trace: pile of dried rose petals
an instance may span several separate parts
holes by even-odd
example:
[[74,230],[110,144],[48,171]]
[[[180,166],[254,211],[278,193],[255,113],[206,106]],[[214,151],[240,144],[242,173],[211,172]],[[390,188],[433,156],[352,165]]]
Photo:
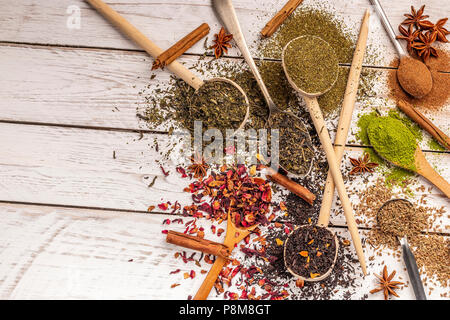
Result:
[[239,165],[232,167],[222,166],[219,173],[213,172],[206,178],[191,183],[184,191],[192,193],[193,205],[183,207],[183,213],[196,217],[204,217],[215,220],[222,221],[227,219],[229,215],[237,227],[246,228],[258,223],[263,224],[267,224],[272,217],[267,217],[271,207],[272,193],[269,181],[261,178],[251,176],[244,165]]

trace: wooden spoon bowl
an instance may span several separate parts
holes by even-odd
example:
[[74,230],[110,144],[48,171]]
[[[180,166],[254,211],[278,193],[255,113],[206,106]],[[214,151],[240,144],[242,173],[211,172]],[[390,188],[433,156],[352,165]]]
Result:
[[321,275],[317,277],[311,278],[307,278],[302,276],[298,274],[290,268],[286,260],[287,254],[287,244],[292,237],[295,231],[301,228],[307,227],[310,225],[303,225],[295,229],[289,234],[284,243],[284,247],[283,256],[285,266],[289,273],[298,279],[308,282],[314,282],[323,280],[328,277],[331,273],[335,265],[337,259],[339,248],[339,242],[336,235],[334,231],[326,227],[321,226],[317,226],[317,228],[323,228],[330,232],[333,236],[335,243],[335,253],[333,262],[327,271]]

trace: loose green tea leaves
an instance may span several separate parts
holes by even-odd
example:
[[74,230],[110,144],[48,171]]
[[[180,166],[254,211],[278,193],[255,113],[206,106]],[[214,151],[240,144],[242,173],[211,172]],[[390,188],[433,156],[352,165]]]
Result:
[[306,93],[321,93],[325,92],[333,86],[337,78],[339,72],[338,59],[331,46],[323,40],[314,36],[304,36],[292,40],[287,46],[284,51],[284,56],[283,60],[287,74],[299,89]]
[[226,129],[238,129],[241,124],[244,120],[247,111],[247,107],[244,95],[235,87],[228,82],[220,81],[208,81],[196,92],[192,96],[190,105],[186,105],[187,118],[186,118],[185,127],[192,132],[194,131],[194,121],[199,120],[203,122],[203,130],[214,128],[221,130],[224,135]]
[[310,138],[307,130],[301,121],[295,117],[284,112],[280,112],[271,116],[269,123],[270,127],[274,129],[279,129],[279,162],[283,169],[295,174],[301,175],[305,174],[309,171],[315,154],[311,144]]

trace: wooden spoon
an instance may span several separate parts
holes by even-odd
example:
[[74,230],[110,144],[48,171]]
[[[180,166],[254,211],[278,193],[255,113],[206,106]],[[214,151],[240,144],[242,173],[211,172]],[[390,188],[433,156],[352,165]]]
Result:
[[[223,257],[217,256],[215,261],[209,272],[195,295],[194,300],[206,300],[220,273],[223,268],[229,259]],[[252,226],[244,229],[236,227],[233,221],[229,212],[227,222],[227,229],[224,241],[224,245],[228,248],[230,253],[240,241],[250,234],[250,232],[258,226],[258,223]]]
[[[415,162],[414,162],[416,170],[414,171],[425,178],[433,184],[447,196],[447,198],[450,198],[450,184],[440,175],[433,168],[426,159],[424,154],[418,146],[415,152],[414,159],[415,157]],[[408,170],[412,170],[398,163],[393,162],[386,159],[388,161],[392,163],[397,166],[401,167]]]
[[336,263],[339,249],[339,242],[336,235],[334,231],[326,227],[320,226],[316,226],[319,228],[323,228],[329,231],[333,236],[333,238],[335,242],[335,253],[333,262],[328,270],[324,273],[317,277],[313,278],[306,278],[298,274],[291,269],[288,264],[286,258],[287,248],[287,244],[288,242],[295,233],[294,231],[298,230],[299,228],[303,228],[307,226],[308,225],[302,225],[304,226],[300,226],[291,232],[286,239],[284,243],[283,257],[285,266],[289,273],[293,274],[292,275],[298,279],[308,282],[314,282],[323,280],[328,277],[331,273]]
[[[336,74],[333,83],[330,83],[328,88],[322,92],[316,93],[311,93],[301,90],[292,79],[286,66],[285,61],[285,53],[292,41],[295,41],[301,37],[292,40],[283,48],[282,55],[282,65],[288,81],[297,92],[302,95],[309,110],[310,115],[320,140],[322,146],[325,152],[331,174],[340,198],[346,219],[348,228],[364,275],[367,274],[366,264],[361,241],[353,212],[353,208],[347,193],[340,168],[340,162],[337,157],[335,152],[324,120],[323,115],[317,100],[317,97],[331,89],[336,81],[338,76],[338,68],[336,65]],[[323,40],[314,36],[307,36],[311,41],[326,42]],[[327,44],[330,55],[335,54],[333,48]]]
[[[85,0],[106,19],[120,31],[131,39],[151,56],[156,59],[164,51],[160,48],[129,22],[117,12],[101,0]],[[192,73],[189,69],[176,60],[166,66],[168,69],[196,90],[198,90],[205,82]],[[218,77],[207,80],[208,81],[219,81],[228,83],[238,89],[239,92],[243,95],[246,102],[246,114],[238,129],[243,129],[249,117],[250,109],[248,97],[243,89],[235,82],[229,79]]]

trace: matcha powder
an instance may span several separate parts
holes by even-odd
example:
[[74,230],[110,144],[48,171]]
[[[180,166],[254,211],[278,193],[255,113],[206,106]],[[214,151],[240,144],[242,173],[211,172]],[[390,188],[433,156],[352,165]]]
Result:
[[367,128],[367,134],[370,142],[378,154],[387,160],[399,166],[412,171],[416,171],[414,155],[417,147],[417,142],[412,132],[399,120],[389,117],[377,117]]

